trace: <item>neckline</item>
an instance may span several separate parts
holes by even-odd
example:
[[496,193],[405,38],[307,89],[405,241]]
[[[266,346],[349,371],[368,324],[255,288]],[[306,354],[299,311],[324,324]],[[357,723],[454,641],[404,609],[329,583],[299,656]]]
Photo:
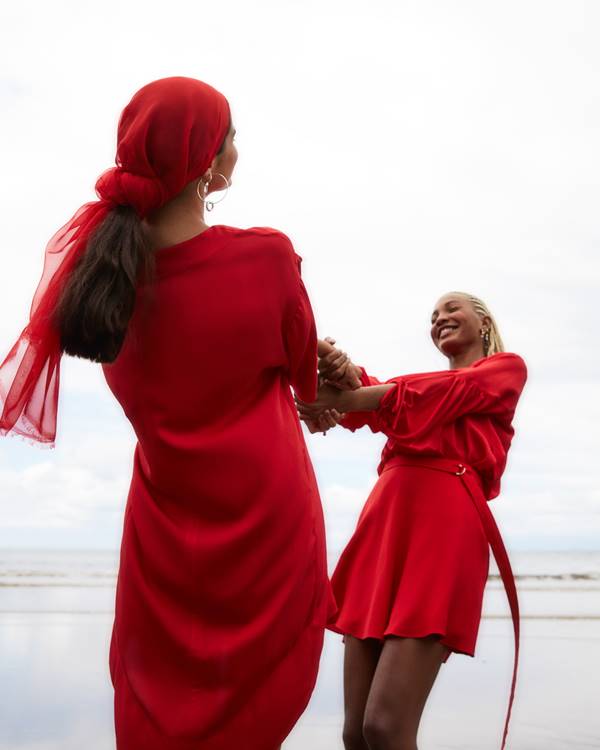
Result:
[[169,255],[171,251],[175,250],[195,241],[204,235],[211,232],[214,229],[223,226],[218,224],[217,224],[209,226],[198,233],[184,240],[167,246],[163,246],[154,250],[153,253],[156,257],[161,257],[165,255]]
[[449,368],[449,371],[453,371],[456,372],[462,370],[468,369],[473,367],[479,363],[484,361],[488,361],[492,358],[503,352],[496,352],[491,355],[485,355],[481,357],[467,365],[463,367],[453,368]]

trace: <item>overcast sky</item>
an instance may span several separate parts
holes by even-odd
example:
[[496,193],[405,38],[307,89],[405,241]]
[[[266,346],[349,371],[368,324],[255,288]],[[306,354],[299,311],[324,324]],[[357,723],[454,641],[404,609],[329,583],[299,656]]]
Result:
[[[445,291],[462,288],[486,299],[496,317],[507,348],[523,355],[531,373],[520,407],[502,495],[491,504],[510,548],[600,548],[600,494],[597,473],[600,444],[599,360],[597,342],[600,267],[598,213],[600,202],[600,3],[579,0],[421,1],[218,2],[26,2],[3,7],[0,27],[1,229],[0,361],[23,328],[40,274],[46,241],[92,193],[97,176],[114,162],[117,117],[134,92],[148,81],[171,74],[198,77],[221,89],[232,104],[240,156],[230,193],[209,218],[217,224],[274,226],[289,234],[303,260],[303,273],[322,337],[332,334],[353,359],[381,379],[448,366],[427,337],[432,304]],[[57,448],[45,451],[11,438],[0,440],[0,546],[117,548],[134,447],[134,434],[105,383],[99,365],[64,357]],[[384,438],[365,429],[354,434],[337,429],[324,437],[305,434],[320,482],[332,552],[344,545],[372,485]]]

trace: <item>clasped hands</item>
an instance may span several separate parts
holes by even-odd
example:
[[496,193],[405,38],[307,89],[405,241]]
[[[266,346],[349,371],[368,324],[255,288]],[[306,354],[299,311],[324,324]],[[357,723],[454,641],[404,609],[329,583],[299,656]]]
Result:
[[318,391],[316,400],[310,403],[304,402],[295,395],[294,398],[300,420],[304,421],[311,433],[321,432],[325,434],[331,428],[336,426],[346,415],[344,409],[347,403],[346,392],[360,388],[362,384],[360,378],[361,368],[353,364],[347,354],[334,346],[336,340],[328,337],[318,341]]

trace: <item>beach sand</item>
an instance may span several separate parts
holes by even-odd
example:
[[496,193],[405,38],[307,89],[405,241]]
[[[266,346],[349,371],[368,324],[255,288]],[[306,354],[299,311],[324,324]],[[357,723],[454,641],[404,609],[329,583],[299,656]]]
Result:
[[[112,692],[108,672],[108,643],[112,621],[113,573],[98,566],[84,576],[64,572],[30,571],[39,575],[17,574],[18,564],[5,562],[0,589],[0,750],[114,750],[112,715]],[[579,579],[572,572],[526,575],[519,582],[523,614],[520,670],[508,748],[516,750],[570,750],[600,748],[600,713],[596,708],[600,691],[600,593],[595,577]],[[475,659],[455,654],[443,665],[423,716],[419,739],[419,750],[498,750],[500,743],[512,672],[512,629],[504,596],[497,580],[492,578],[488,588]],[[306,711],[286,741],[282,750],[342,750],[342,636],[327,632],[318,683]],[[548,571],[548,559],[541,567]],[[564,561],[556,564],[564,571]]]

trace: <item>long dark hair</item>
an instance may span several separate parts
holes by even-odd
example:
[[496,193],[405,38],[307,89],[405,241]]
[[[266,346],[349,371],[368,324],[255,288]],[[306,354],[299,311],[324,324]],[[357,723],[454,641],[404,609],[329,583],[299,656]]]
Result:
[[60,333],[61,347],[65,353],[97,362],[111,362],[115,360],[122,346],[135,305],[138,282],[152,282],[155,270],[155,259],[145,235],[140,219],[133,208],[126,206],[116,206],[90,236],[84,253],[70,274],[61,294],[54,313],[54,319]]
[[[69,276],[59,298],[54,314],[54,320],[60,333],[61,347],[66,354],[99,362],[113,363],[120,351],[136,304],[138,284],[145,284],[144,301],[149,304],[152,299],[152,283],[155,277],[155,257],[146,237],[140,218],[131,206],[116,206],[88,239],[85,251]],[[232,122],[217,154],[223,153]]]

